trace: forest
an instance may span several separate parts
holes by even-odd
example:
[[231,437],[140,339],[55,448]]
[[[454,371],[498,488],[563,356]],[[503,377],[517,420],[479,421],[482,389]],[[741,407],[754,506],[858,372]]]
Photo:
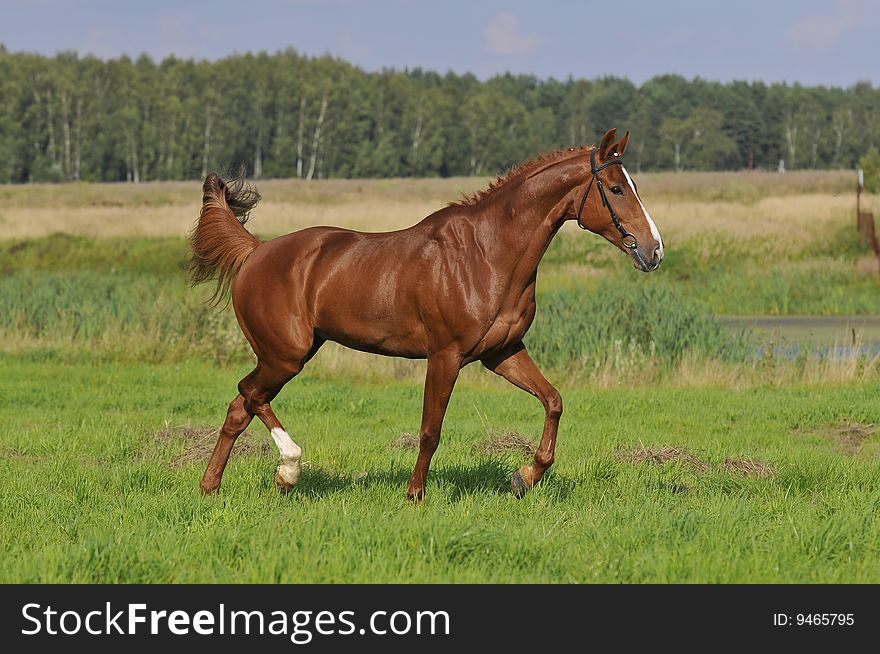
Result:
[[633,131],[628,162],[634,171],[780,169],[849,169],[873,147],[880,145],[880,91],[865,81],[846,89],[743,81],[721,82],[663,74],[638,85],[622,77],[559,80],[508,74],[482,81],[470,74],[441,73],[415,69],[368,72],[332,56],[309,57],[291,49],[276,53],[238,54],[214,61],[167,58],[158,63],[147,56],[104,60],[68,52],[53,57],[8,51],[0,44],[0,182],[131,181],[195,179],[211,170],[228,170],[244,164],[252,178],[448,177],[496,174],[543,151],[594,143],[609,126]]

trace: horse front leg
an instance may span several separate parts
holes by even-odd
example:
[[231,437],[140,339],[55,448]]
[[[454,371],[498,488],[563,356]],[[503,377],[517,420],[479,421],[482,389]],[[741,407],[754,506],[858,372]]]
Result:
[[482,360],[483,365],[513,384],[538,398],[545,408],[545,420],[541,440],[531,465],[524,465],[513,474],[511,481],[512,492],[517,497],[521,497],[538,482],[554,461],[558,427],[563,408],[561,396],[555,387],[548,382],[532,360],[523,343],[519,342],[496,355]]
[[461,365],[461,357],[457,354],[438,354],[428,358],[427,370],[424,395],[422,420],[419,435],[419,453],[411,479],[408,486],[407,495],[410,500],[421,500],[425,493],[425,483],[432,457],[439,444],[442,423]]

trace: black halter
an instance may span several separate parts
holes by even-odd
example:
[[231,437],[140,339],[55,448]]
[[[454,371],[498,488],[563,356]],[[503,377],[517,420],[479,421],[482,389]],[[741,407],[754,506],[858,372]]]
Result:
[[602,170],[612,165],[622,165],[622,161],[618,158],[612,159],[598,166],[596,164],[596,151],[594,148],[590,153],[591,179],[581,200],[577,214],[577,223],[580,228],[584,230],[588,229],[581,221],[582,212],[587,198],[594,182],[595,181],[601,197],[603,206],[606,207],[613,223],[622,236],[622,242],[625,247],[631,250],[638,256],[637,243],[636,238],[623,227],[613,207],[607,197],[601,179],[598,174]]

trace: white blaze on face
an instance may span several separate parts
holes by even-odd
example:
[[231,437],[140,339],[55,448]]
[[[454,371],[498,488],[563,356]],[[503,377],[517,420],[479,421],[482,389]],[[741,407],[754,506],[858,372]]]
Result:
[[647,210],[641,200],[633,182],[625,167],[621,166],[621,168],[630,187],[633,194],[637,199],[649,226],[652,236],[656,239],[659,244],[659,253],[661,258],[662,258],[664,251],[662,239],[656,226]]
[[300,461],[302,454],[302,448],[294,442],[287,432],[280,428],[274,428],[269,431],[273,439],[280,452],[281,458],[281,463],[277,469],[279,476],[286,482],[291,485],[295,485],[300,477],[301,467]]

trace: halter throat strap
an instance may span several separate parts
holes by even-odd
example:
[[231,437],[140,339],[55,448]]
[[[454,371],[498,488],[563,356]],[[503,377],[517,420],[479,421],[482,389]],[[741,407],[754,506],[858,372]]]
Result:
[[622,161],[616,157],[600,165],[596,166],[596,148],[590,151],[591,179],[580,202],[577,214],[577,225],[584,230],[588,229],[582,222],[582,214],[585,203],[594,182],[598,188],[603,206],[607,208],[612,222],[621,235],[623,245],[638,255],[636,238],[623,227],[616,213],[607,196],[601,179],[598,173],[602,170],[612,165],[622,165]]

